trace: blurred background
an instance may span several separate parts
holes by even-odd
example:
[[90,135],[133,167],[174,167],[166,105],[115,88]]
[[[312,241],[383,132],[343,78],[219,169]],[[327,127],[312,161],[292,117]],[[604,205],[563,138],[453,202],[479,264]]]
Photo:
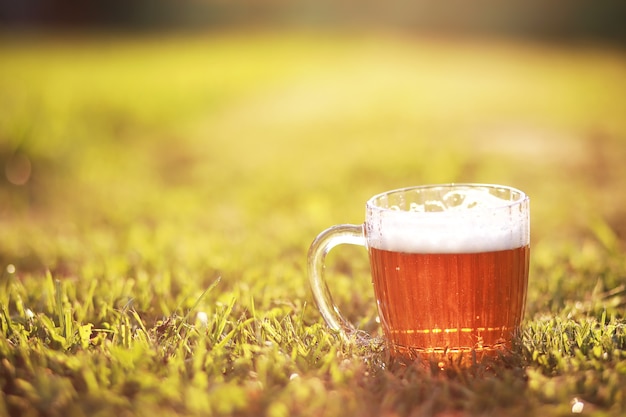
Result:
[[111,1],[95,0],[84,2],[72,0],[31,0],[19,1],[2,0],[0,17],[5,24],[20,25],[68,25],[80,27],[94,26],[139,29],[212,28],[234,25],[308,25],[323,26],[346,25],[390,26],[419,31],[519,35],[532,37],[566,39],[600,39],[623,43],[626,39],[626,5],[621,0],[546,0],[516,1],[478,0],[470,4],[457,0],[442,1],[428,0],[411,1],[395,0],[387,2],[343,0],[338,1],[286,0],[154,0]]
[[526,190],[533,203],[533,237],[536,248],[575,245],[592,238],[615,251],[626,237],[626,2],[618,0],[476,1],[406,1],[162,0],[146,1],[0,0],[0,232],[0,262],[28,271],[50,270],[61,275],[84,275],[86,266],[101,263],[122,277],[136,273],[127,266],[152,270],[183,268],[213,277],[216,270],[244,282],[263,282],[258,276],[283,277],[285,267],[300,271],[292,293],[305,297],[303,261],[309,243],[321,229],[340,222],[361,223],[366,199],[377,192],[411,185],[451,181],[503,183]]

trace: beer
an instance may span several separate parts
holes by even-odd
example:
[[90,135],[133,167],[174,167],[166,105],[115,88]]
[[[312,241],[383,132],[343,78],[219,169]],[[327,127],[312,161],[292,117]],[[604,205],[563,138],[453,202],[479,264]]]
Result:
[[517,248],[473,253],[404,253],[373,248],[369,249],[372,275],[381,324],[392,353],[405,355],[409,354],[448,353],[453,354],[488,351],[503,348],[510,348],[512,334],[519,327],[525,304],[528,271],[529,249],[528,245]]
[[512,347],[513,336],[520,326],[525,306],[528,274],[530,233],[529,199],[523,192],[507,186],[472,184],[445,184],[405,188],[376,195],[366,202],[366,217],[363,225],[344,224],[331,227],[320,234],[311,245],[308,264],[311,286],[316,303],[328,325],[348,341],[357,329],[343,317],[332,301],[323,275],[325,254],[337,245],[345,243],[365,246],[369,252],[372,280],[384,337],[391,355],[412,359],[424,358],[436,361],[441,366],[452,359],[463,365],[482,360],[484,355],[494,356]]
[[417,200],[415,194],[386,194],[369,202],[366,226],[372,278],[381,324],[392,354],[412,357],[423,354],[484,354],[511,347],[512,335],[519,328],[525,305],[529,258],[528,205],[516,205],[480,188],[456,189]]

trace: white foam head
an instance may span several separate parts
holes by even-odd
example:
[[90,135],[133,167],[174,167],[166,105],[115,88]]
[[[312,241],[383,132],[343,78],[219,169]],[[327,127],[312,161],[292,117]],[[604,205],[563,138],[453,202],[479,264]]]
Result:
[[523,192],[509,187],[486,185],[464,184],[450,184],[434,186],[416,187],[393,191],[378,195],[369,200],[366,207],[366,234],[368,245],[374,248],[407,253],[470,253],[512,249],[529,244],[529,199]]

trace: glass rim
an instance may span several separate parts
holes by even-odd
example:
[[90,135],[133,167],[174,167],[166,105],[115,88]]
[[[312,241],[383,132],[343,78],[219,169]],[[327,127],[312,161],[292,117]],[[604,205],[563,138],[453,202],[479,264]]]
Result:
[[[452,189],[471,188],[496,189],[501,189],[508,190],[513,195],[517,194],[517,198],[513,200],[502,200],[502,205],[482,208],[478,210],[497,210],[512,207],[523,203],[529,200],[528,195],[524,192],[517,188],[510,186],[488,183],[438,183],[404,187],[390,190],[379,193],[369,198],[366,203],[366,208],[379,211],[397,211],[389,207],[383,207],[375,202],[383,197],[410,191],[415,190],[423,190],[441,188],[441,189],[448,188]],[[445,215],[451,213],[443,211],[411,212],[407,211],[409,213],[425,215]]]

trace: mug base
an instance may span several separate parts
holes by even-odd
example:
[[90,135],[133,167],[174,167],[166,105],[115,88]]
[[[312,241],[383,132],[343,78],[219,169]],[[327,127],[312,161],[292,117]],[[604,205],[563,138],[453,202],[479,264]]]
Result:
[[501,360],[506,360],[511,358],[513,354],[510,344],[503,343],[491,346],[476,348],[420,348],[389,344],[388,348],[391,359],[413,362],[421,362],[430,366],[438,368],[441,370],[467,368],[487,363],[492,363]]

